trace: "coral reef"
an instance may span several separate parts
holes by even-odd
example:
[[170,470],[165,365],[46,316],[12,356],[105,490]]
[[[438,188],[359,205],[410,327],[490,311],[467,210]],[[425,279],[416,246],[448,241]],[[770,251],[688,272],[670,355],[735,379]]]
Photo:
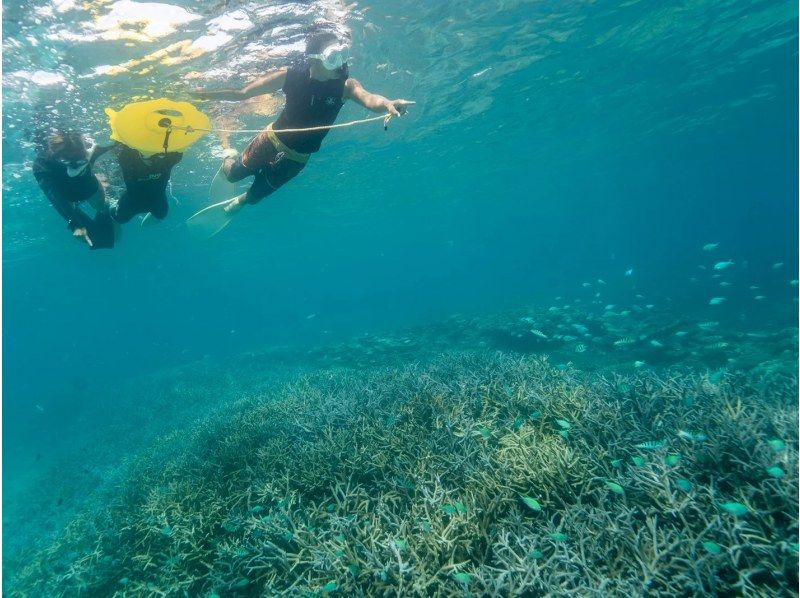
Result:
[[170,431],[128,462],[106,504],[86,510],[4,582],[7,596],[199,596],[326,595],[437,596],[548,594],[607,595],[796,594],[798,557],[797,387],[795,378],[778,367],[754,374],[633,371],[628,375],[583,373],[570,366],[555,368],[543,357],[463,352],[442,355],[429,363],[361,370],[328,368],[278,384],[231,386],[227,392],[240,395],[193,425]]

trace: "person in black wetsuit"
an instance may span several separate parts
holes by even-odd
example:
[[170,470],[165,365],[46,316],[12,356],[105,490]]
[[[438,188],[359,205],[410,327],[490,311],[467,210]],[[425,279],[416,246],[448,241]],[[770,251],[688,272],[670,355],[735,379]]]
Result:
[[163,220],[168,212],[168,203],[166,191],[172,169],[182,158],[184,154],[177,152],[159,153],[151,155],[144,155],[137,150],[119,143],[101,148],[103,153],[114,149],[125,185],[125,190],[116,204],[111,210],[111,215],[116,222],[123,224],[128,222],[137,214],[150,214],[158,220]]
[[[110,215],[103,188],[91,169],[99,154],[95,152],[89,152],[89,144],[81,133],[61,129],[48,130],[36,133],[37,154],[32,168],[34,177],[51,204],[67,222],[67,226],[74,236],[85,241],[91,249],[113,248],[115,239],[114,225]],[[86,202],[96,211],[94,219],[81,209],[82,202]]]
[[349,76],[347,61],[347,48],[334,33],[321,33],[310,37],[306,44],[305,61],[289,68],[278,69],[238,90],[194,91],[195,96],[202,99],[223,100],[243,100],[282,89],[286,98],[285,106],[277,120],[256,136],[239,156],[234,150],[226,149],[223,171],[228,181],[235,182],[254,175],[253,183],[246,193],[231,200],[224,208],[229,213],[234,213],[246,204],[256,204],[302,171],[311,155],[319,150],[328,129],[308,132],[281,133],[281,129],[309,128],[333,124],[345,101],[350,98],[373,112],[385,112],[393,116],[401,116],[413,102],[401,99],[391,100],[365,90],[357,80]]

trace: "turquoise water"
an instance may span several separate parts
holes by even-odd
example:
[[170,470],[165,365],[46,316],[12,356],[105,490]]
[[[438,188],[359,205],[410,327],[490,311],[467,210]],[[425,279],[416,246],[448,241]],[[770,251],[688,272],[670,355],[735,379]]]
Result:
[[[216,421],[234,401],[264,397],[303,374],[322,377],[363,376],[438,359],[444,354],[501,353],[497,360],[548,355],[552,363],[591,376],[718,376],[787,375],[768,398],[792,413],[797,345],[797,6],[787,2],[696,1],[692,2],[373,2],[346,9],[336,2],[147,4],[124,1],[80,4],[68,1],[4,4],[3,74],[4,494],[4,576],[34,595],[63,572],[20,573],[71,524],[120,499],[114,493],[130,462],[202,421]],[[187,101],[191,87],[236,87],[295,57],[313,23],[352,33],[351,73],[370,91],[418,103],[385,131],[377,122],[332,132],[304,172],[271,198],[241,213],[223,233],[206,240],[185,227],[186,218],[209,203],[208,188],[221,157],[218,137],[209,134],[190,149],[173,172],[171,210],[165,223],[148,228],[131,221],[114,251],[92,251],[72,239],[30,174],[34,153],[25,131],[55,115],[103,143],[109,135],[104,109],[158,96]],[[280,108],[197,102],[216,124],[245,129],[262,128]],[[210,576],[207,585],[181,586],[192,595],[260,592],[270,584],[256,577],[248,588]],[[680,332],[711,320],[716,331],[677,342],[655,334],[678,322]],[[772,500],[775,511],[796,512],[797,471],[789,471],[787,497]],[[154,592],[115,554],[112,575],[144,584],[128,594]],[[88,581],[72,591],[95,596],[127,591]],[[783,431],[792,456],[782,466],[796,465],[796,425]],[[369,112],[348,102],[339,122],[369,117]],[[381,585],[370,578],[341,591],[375,593]],[[785,582],[756,580],[773,592],[787,592]],[[439,363],[431,374],[446,385],[447,369]],[[457,583],[448,592],[491,592]],[[452,381],[462,380],[469,367],[453,366]],[[241,150],[250,138],[243,133],[231,140]],[[193,446],[188,440],[169,449],[179,454]],[[772,421],[763,433],[773,437],[781,428]],[[520,591],[560,591],[546,584]],[[403,586],[380,580],[401,595]],[[652,340],[668,345],[666,358]],[[796,520],[784,528],[796,536]]]

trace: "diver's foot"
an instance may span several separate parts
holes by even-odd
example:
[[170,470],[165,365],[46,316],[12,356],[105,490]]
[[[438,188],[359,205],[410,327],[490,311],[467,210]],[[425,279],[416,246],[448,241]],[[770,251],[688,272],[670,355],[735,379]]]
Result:
[[244,207],[246,200],[246,194],[244,194],[231,199],[223,208],[224,212],[229,215],[232,216]]
[[223,172],[227,175],[230,171],[233,166],[239,155],[238,151],[231,148],[227,148],[223,153],[223,162],[222,166]]

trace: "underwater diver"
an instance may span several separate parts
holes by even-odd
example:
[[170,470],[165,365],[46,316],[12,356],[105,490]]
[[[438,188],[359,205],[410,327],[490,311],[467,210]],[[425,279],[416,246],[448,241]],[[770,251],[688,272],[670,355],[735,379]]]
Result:
[[298,129],[333,125],[346,99],[351,99],[371,111],[384,112],[391,116],[401,116],[413,102],[401,99],[391,100],[365,90],[357,80],[349,76],[348,63],[349,47],[334,33],[325,32],[314,35],[307,40],[304,62],[290,67],[278,69],[238,90],[195,90],[192,94],[200,99],[237,101],[283,90],[285,97],[285,105],[277,120],[257,135],[240,155],[223,141],[226,152],[221,172],[230,184],[253,175],[254,180],[247,192],[225,203],[224,209],[230,216],[247,204],[255,204],[275,191],[302,171],[312,154],[318,151],[329,129],[288,133],[282,133],[280,129]]
[[[80,133],[59,128],[36,132],[37,155],[32,167],[34,177],[51,204],[67,222],[67,226],[73,236],[86,242],[91,249],[114,248],[115,229],[105,197],[104,189],[99,180],[92,171],[93,164],[100,154],[92,149],[86,138]],[[96,212],[92,219],[79,205],[86,201]]]
[[110,212],[114,220],[121,224],[127,223],[138,214],[148,214],[160,221],[167,217],[168,209],[167,186],[169,182],[172,168],[181,161],[183,154],[179,152],[165,152],[146,154],[118,142],[100,148],[98,154],[110,152],[115,153],[126,188]]

